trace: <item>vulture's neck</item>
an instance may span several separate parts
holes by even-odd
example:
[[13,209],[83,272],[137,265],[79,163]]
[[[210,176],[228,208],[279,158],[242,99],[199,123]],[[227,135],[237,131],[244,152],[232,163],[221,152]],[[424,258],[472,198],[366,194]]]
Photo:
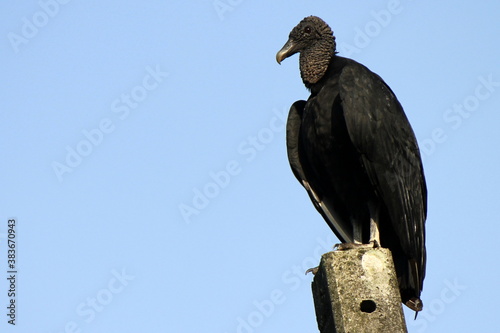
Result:
[[335,45],[333,39],[326,39],[317,42],[313,47],[307,48],[301,52],[299,61],[300,65],[300,71],[303,82],[307,88],[309,88],[316,83],[323,77],[327,70],[331,60],[335,53]]

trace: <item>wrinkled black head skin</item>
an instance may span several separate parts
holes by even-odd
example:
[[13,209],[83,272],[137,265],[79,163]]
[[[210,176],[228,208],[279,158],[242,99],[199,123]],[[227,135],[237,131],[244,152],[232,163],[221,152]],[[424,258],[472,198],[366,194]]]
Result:
[[335,38],[331,29],[323,20],[315,16],[310,16],[305,18],[290,32],[288,41],[276,55],[278,63],[296,53],[300,53],[300,71],[304,84],[308,87],[312,84],[318,82],[325,73],[332,57],[336,52],[336,47]]

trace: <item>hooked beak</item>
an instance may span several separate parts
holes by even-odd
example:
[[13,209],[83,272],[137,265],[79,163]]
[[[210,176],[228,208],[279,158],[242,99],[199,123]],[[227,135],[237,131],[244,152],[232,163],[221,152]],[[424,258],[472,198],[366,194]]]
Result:
[[279,64],[286,58],[298,52],[297,48],[296,50],[296,45],[290,38],[282,48],[276,55],[276,59]]

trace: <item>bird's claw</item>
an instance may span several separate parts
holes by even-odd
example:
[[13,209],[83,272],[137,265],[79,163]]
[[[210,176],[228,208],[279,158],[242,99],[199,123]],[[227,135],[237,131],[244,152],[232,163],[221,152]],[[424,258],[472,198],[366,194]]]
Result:
[[311,274],[316,275],[319,269],[319,266],[312,268],[308,268],[310,269],[306,270],[305,275],[307,275],[309,273],[313,273]]

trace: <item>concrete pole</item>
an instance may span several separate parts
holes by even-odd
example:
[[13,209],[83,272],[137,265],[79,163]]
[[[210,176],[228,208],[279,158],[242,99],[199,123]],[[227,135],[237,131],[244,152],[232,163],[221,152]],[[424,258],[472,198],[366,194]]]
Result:
[[388,249],[380,248],[359,248],[349,250],[328,252],[322,256],[321,263],[312,283],[312,287],[318,325],[320,333],[338,333],[387,332],[392,333],[407,332],[402,307],[398,284],[391,253]]

